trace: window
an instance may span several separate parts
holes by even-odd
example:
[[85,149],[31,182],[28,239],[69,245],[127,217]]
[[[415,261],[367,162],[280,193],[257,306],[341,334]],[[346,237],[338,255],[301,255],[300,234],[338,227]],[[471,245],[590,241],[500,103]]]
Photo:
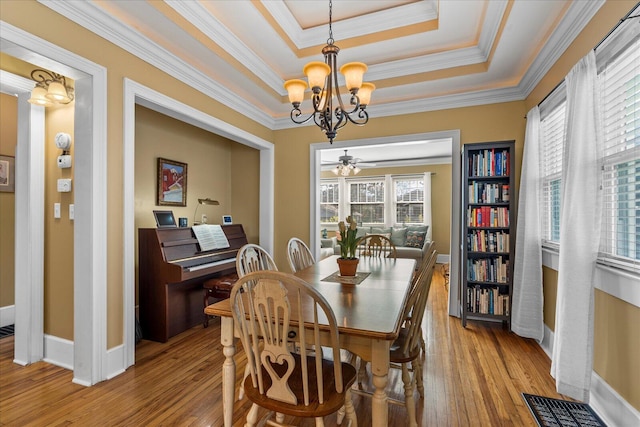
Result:
[[395,193],[395,222],[399,224],[402,223],[406,224],[417,223],[422,224],[424,221],[424,180],[415,178],[411,179],[397,179],[394,181]]
[[349,183],[350,205],[350,214],[358,223],[379,224],[385,224],[385,219],[384,215],[385,207],[385,184],[383,179],[379,181],[361,182],[353,182]]
[[[601,156],[603,209],[599,261],[625,269],[640,271],[640,37],[631,30],[624,30],[597,53],[599,96],[604,148]],[[558,246],[560,238],[560,228],[562,156],[564,142],[565,100],[565,90],[561,87],[541,104],[540,145],[540,192],[542,210],[543,246]]]
[[340,199],[339,194],[339,182],[335,180],[333,181],[323,181],[320,185],[320,221],[323,223],[339,223],[339,203]]
[[603,132],[604,136],[603,171],[603,217],[600,255],[605,261],[619,265],[631,265],[640,270],[640,192],[640,39],[636,36],[635,40],[625,50],[604,66],[598,77],[601,92]]

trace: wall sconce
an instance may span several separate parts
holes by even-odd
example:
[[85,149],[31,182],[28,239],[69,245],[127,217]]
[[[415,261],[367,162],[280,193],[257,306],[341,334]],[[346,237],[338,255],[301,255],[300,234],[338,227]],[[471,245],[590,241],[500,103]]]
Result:
[[[199,224],[196,220],[197,211],[199,206],[202,205],[217,205],[221,204],[216,200],[213,200],[209,198],[201,199],[200,197],[198,200],[198,204],[194,212],[194,219],[193,223],[194,225]],[[206,216],[203,215],[202,222],[202,223],[206,223]]]
[[59,104],[69,104],[74,98],[74,89],[67,84],[65,76],[44,70],[40,69],[36,69],[31,72],[31,78],[37,83],[31,93],[31,98],[27,101],[30,103],[47,107]]

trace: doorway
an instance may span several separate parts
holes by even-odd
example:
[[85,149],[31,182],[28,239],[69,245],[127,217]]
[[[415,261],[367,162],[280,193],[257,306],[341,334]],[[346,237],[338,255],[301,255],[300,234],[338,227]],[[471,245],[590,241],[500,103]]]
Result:
[[[459,197],[455,197],[460,187],[460,133],[458,129],[451,131],[446,131],[388,137],[374,138],[362,140],[341,141],[340,145],[345,149],[353,147],[386,144],[398,144],[404,142],[415,141],[447,139],[451,140],[451,195],[450,255],[449,315],[459,317],[460,313],[459,296],[459,289],[457,285],[459,281],[459,271],[460,253],[455,249],[460,247],[460,232],[457,219],[461,217],[461,207]],[[336,148],[327,142],[310,145],[310,245],[316,251],[315,256],[319,257],[320,220],[319,197],[321,162],[321,151]]]

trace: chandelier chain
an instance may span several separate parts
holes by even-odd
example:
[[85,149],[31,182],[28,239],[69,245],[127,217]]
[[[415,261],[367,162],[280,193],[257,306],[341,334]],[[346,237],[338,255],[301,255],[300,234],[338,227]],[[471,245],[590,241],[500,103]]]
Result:
[[329,3],[329,37],[327,41],[327,44],[332,45],[334,42],[332,30],[332,0],[330,0]]

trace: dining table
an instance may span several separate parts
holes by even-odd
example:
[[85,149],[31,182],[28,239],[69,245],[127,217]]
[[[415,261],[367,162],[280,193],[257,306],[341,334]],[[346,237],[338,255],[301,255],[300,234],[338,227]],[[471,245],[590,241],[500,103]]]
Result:
[[[313,287],[327,300],[335,315],[338,326],[340,347],[370,362],[372,376],[373,392],[371,409],[372,427],[388,426],[388,398],[386,392],[390,362],[390,347],[398,335],[403,321],[403,308],[408,297],[408,293],[415,268],[415,260],[402,258],[360,257],[356,276],[340,276],[336,260],[338,256],[334,255],[323,259],[312,265],[295,273]],[[235,392],[236,366],[234,359],[236,352],[236,337],[229,298],[205,307],[205,314],[219,316],[221,320],[221,341],[223,354],[225,358],[222,367],[222,383],[224,427],[231,427]],[[292,322],[298,321],[292,317]]]

